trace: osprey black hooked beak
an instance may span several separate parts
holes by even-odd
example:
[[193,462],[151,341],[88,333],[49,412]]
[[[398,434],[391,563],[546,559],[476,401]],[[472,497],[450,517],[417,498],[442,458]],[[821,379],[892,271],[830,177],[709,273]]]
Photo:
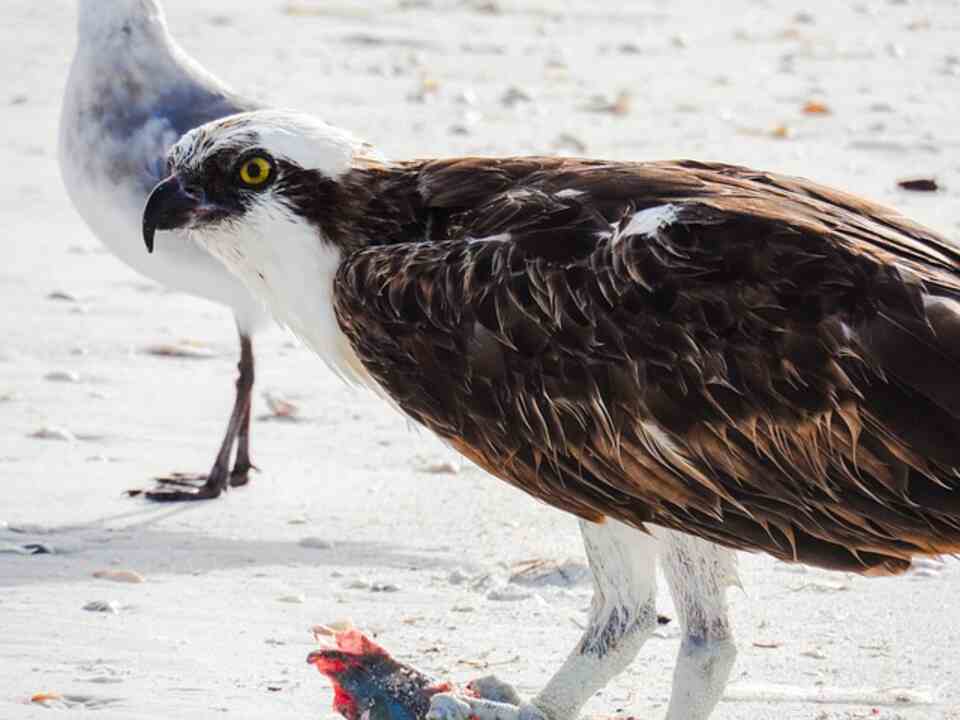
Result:
[[172,175],[155,186],[147,201],[142,214],[142,229],[144,241],[148,252],[152,253],[154,248],[154,237],[157,230],[169,230],[183,227],[189,224],[205,204],[203,193],[185,189],[176,175]]

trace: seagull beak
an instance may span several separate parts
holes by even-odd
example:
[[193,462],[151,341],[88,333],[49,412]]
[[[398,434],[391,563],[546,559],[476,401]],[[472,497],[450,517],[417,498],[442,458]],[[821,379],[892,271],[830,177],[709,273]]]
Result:
[[158,184],[151,193],[143,210],[142,223],[143,236],[147,250],[152,254],[154,247],[154,238],[156,230],[168,230],[183,227],[190,223],[196,213],[204,204],[204,197],[196,195],[184,189],[176,175],[172,175]]

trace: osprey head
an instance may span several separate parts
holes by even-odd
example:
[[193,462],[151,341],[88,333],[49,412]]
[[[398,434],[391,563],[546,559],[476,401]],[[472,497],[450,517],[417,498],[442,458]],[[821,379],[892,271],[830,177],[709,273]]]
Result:
[[[367,146],[346,133],[309,116],[281,111],[257,111],[228,117],[189,131],[171,150],[168,157],[169,176],[154,188],[143,209],[143,235],[148,250],[152,250],[156,231],[181,229],[218,259],[270,308],[277,319],[314,348],[345,377],[364,379],[367,375],[340,331],[333,310],[333,277],[354,235],[350,230],[337,232],[339,220],[350,204],[345,198],[346,174],[357,168],[378,166]],[[168,242],[185,242],[182,238],[162,238]]]
[[277,235],[279,230],[289,230],[290,223],[304,222],[308,206],[316,204],[318,188],[332,184],[353,166],[355,157],[366,147],[347,133],[310,116],[284,111],[257,111],[230,116],[191,130],[174,145],[168,155],[169,176],[154,188],[143,211],[143,234],[148,251],[152,252],[156,230],[185,229],[211,252],[225,260],[231,249],[243,251],[242,243]]

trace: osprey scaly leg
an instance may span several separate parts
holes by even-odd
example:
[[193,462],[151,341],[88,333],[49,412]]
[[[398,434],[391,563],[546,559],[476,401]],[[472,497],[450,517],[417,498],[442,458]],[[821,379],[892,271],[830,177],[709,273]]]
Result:
[[467,720],[472,717],[483,720],[574,720],[586,702],[630,664],[657,626],[655,561],[659,541],[653,536],[612,520],[597,524],[581,520],[581,530],[594,580],[594,593],[588,626],[577,645],[543,690],[529,702],[518,706],[445,694],[434,697],[428,720]]

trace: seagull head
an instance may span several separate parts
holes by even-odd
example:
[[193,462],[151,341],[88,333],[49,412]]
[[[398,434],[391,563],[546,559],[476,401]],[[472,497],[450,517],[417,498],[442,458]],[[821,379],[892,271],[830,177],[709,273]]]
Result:
[[158,0],[79,0],[79,26],[81,39],[87,38],[101,42],[107,38],[115,36],[127,39],[134,35],[142,36],[144,32],[158,32],[165,33],[166,24],[163,10]]
[[168,177],[154,188],[143,210],[143,234],[147,249],[152,252],[157,230],[182,229],[239,274],[253,264],[269,265],[288,252],[283,246],[285,237],[323,237],[323,220],[317,216],[336,205],[340,178],[360,163],[370,163],[369,148],[352,136],[313,117],[292,112],[271,110],[237,114],[199,127],[187,133],[171,149],[168,156]]

